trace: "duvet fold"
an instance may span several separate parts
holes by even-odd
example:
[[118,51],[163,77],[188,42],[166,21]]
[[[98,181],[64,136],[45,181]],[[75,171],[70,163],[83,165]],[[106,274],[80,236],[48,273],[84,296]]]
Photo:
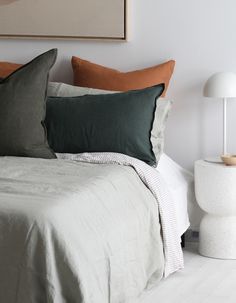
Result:
[[11,157],[0,157],[0,302],[9,303],[83,303],[125,303],[139,296],[143,290],[150,287],[162,278],[166,269],[166,257],[163,251],[163,245],[157,199],[131,166],[106,163],[95,164],[78,161],[58,159],[51,160]]

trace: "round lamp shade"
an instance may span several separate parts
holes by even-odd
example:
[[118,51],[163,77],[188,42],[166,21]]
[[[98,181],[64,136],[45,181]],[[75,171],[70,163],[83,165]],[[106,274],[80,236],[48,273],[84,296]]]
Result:
[[220,98],[235,98],[236,96],[236,74],[232,72],[221,72],[213,75],[208,79],[205,85],[203,90],[203,94],[205,97]]

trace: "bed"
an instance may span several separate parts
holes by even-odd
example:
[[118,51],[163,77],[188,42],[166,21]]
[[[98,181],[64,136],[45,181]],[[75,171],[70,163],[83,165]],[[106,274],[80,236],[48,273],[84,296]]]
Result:
[[[0,269],[0,302],[54,302],[58,303],[65,302],[126,302],[140,295],[142,291],[155,285],[164,275],[166,263],[159,217],[157,200],[138,175],[134,168],[128,165],[87,163],[92,159],[71,160],[67,159],[39,159],[12,157],[0,157]],[[165,155],[159,164],[162,169],[167,166],[171,176],[171,160]],[[183,228],[187,229],[186,213],[182,211],[177,223]],[[172,171],[176,173],[177,165],[172,164]],[[168,183],[162,183],[168,192]],[[164,180],[169,180],[167,174]],[[187,200],[183,195],[183,201]]]
[[187,193],[190,176],[163,153],[164,134],[165,124],[172,102],[163,98],[173,69],[174,62],[167,63],[169,75],[164,81],[154,81],[153,86],[146,85],[121,92],[78,87],[57,83],[48,83],[49,72],[56,60],[58,50],[52,49],[37,57],[0,81],[0,296],[0,303],[127,303],[136,298],[146,289],[153,287],[162,279],[183,268],[184,264],[181,246],[181,236],[188,227],[187,202]]

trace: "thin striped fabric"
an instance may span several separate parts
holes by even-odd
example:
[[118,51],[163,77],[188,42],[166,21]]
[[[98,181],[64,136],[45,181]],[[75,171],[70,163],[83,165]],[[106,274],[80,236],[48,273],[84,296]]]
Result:
[[57,158],[67,160],[99,164],[112,164],[128,166],[132,167],[136,172],[142,181],[149,189],[152,193],[157,201],[160,214],[164,250],[165,262],[164,277],[168,276],[172,273],[183,268],[184,267],[183,254],[181,246],[181,240],[177,230],[177,221],[174,209],[174,202],[166,184],[161,175],[156,169],[137,159],[123,154],[106,152],[102,153],[98,153],[64,154],[57,153]]

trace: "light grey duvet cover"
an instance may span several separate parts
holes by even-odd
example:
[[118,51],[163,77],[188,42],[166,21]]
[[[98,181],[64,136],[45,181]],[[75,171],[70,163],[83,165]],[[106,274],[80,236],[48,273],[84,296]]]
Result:
[[7,303],[115,303],[125,303],[136,297],[145,289],[162,278],[164,269],[163,247],[160,230],[158,208],[157,201],[132,168],[126,166],[106,164],[92,164],[61,160],[50,160],[10,157],[0,157],[0,303]]

